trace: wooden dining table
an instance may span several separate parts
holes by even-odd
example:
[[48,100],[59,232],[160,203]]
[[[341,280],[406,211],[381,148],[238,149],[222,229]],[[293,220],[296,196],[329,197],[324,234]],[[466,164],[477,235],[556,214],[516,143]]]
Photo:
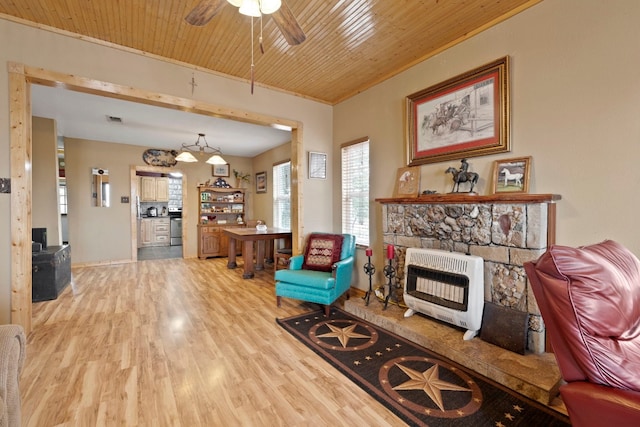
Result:
[[[237,242],[243,242],[242,256],[244,261],[243,279],[248,279],[253,278],[256,270],[263,270],[266,257],[269,251],[273,250],[273,242],[278,239],[285,239],[285,247],[291,247],[292,231],[278,228],[268,228],[264,231],[259,231],[253,227],[246,228],[227,228],[223,229],[224,233],[228,236],[229,240],[228,245],[228,260],[227,267],[234,270],[237,266],[236,258],[237,246]],[[256,243],[255,263],[254,266],[254,243]]]

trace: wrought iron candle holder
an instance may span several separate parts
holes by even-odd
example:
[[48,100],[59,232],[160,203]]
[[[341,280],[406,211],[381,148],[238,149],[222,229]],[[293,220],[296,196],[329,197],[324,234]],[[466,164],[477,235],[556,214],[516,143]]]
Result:
[[385,266],[383,271],[385,276],[388,280],[388,292],[385,298],[384,307],[383,309],[386,310],[390,297],[397,303],[399,303],[395,290],[395,286],[393,284],[393,280],[396,275],[396,269],[392,266],[392,261],[390,258],[388,265]]
[[384,306],[383,310],[386,310],[390,297],[399,305],[399,303],[395,287],[392,280],[396,277],[396,270],[393,266],[393,260],[395,256],[395,249],[393,245],[388,245],[387,250],[388,265],[384,266],[383,272],[385,276],[388,280],[388,292],[384,302]]
[[365,305],[368,306],[369,304],[370,297],[373,291],[372,288],[372,277],[375,273],[375,266],[371,262],[371,258],[372,252],[369,247],[366,251],[367,259],[368,257],[368,262],[364,266],[364,271],[369,277],[369,289],[363,298],[365,301]]

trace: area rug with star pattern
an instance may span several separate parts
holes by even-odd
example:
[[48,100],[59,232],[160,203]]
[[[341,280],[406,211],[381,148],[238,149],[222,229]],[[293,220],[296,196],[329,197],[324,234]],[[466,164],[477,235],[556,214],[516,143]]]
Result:
[[408,340],[351,315],[333,306],[329,317],[325,317],[322,310],[277,320],[283,328],[339,370],[411,426],[487,426],[498,427],[521,426],[566,426],[571,425],[567,417],[504,387]]

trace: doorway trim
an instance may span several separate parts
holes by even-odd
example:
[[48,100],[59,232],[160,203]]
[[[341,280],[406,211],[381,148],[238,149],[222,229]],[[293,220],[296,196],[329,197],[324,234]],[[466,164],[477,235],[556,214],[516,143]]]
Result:
[[291,128],[292,194],[291,214],[293,241],[293,251],[299,251],[302,235],[302,189],[301,176],[303,156],[302,143],[302,124],[296,121],[224,107],[193,100],[134,88],[103,81],[28,66],[10,61],[7,65],[9,80],[10,163],[11,175],[11,322],[23,326],[27,334],[31,331],[32,309],[32,280],[31,275],[32,263],[30,243],[31,239],[32,182],[31,165],[32,152],[31,105],[31,85],[57,86],[61,85],[70,90],[211,116],[261,125],[283,125]]

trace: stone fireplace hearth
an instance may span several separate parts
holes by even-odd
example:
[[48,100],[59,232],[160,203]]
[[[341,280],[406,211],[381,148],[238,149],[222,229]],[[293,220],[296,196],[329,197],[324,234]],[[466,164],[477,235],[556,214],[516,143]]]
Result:
[[488,196],[459,194],[441,195],[427,195],[416,198],[375,199],[382,204],[382,229],[385,245],[390,244],[396,246],[396,260],[398,271],[398,283],[403,283],[404,255],[408,247],[443,249],[480,256],[484,259],[485,300],[506,307],[529,314],[527,341],[528,350],[534,353],[545,352],[545,329],[536,301],[529,287],[523,266],[524,262],[537,259],[555,240],[555,203],[561,196],[549,194],[538,195],[517,193],[513,194],[502,193]]
[[414,342],[475,372],[566,415],[566,409],[557,396],[561,380],[561,376],[553,354],[548,353],[520,355],[488,343],[476,338],[470,341],[462,340],[463,331],[441,322],[431,321],[420,314],[407,318],[403,317],[404,310],[391,303],[385,311],[383,308],[384,304],[373,298],[367,306],[362,298],[351,298],[343,302],[345,311]]

